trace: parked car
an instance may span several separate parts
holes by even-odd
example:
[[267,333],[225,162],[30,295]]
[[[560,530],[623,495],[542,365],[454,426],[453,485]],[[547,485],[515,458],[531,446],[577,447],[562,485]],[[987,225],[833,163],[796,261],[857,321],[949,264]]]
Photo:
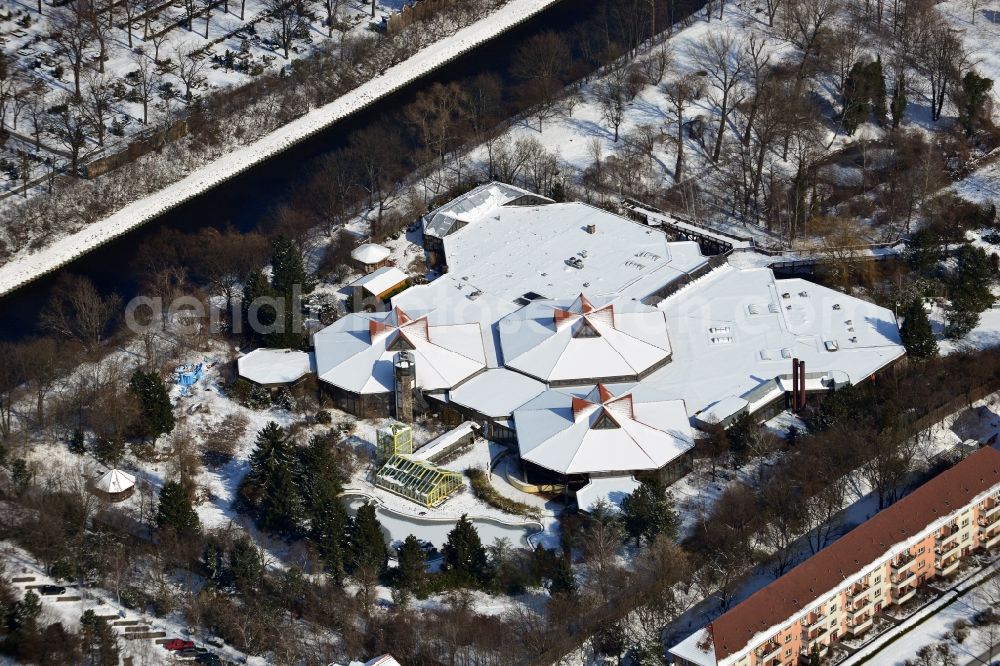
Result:
[[221,666],[222,662],[219,656],[211,652],[205,652],[198,655],[195,659],[196,663],[204,664],[208,664],[212,666]]
[[164,648],[169,651],[180,651],[188,649],[193,649],[194,645],[193,641],[179,638],[172,638],[163,643]]
[[179,660],[190,661],[196,660],[200,653],[197,648],[189,647],[178,651],[175,654],[175,659]]
[[225,642],[220,638],[216,636],[210,636],[205,642],[210,645],[216,647],[220,648],[224,646]]
[[66,588],[64,586],[54,585],[43,585],[38,588],[40,594],[49,596],[54,595],[60,595],[66,592]]

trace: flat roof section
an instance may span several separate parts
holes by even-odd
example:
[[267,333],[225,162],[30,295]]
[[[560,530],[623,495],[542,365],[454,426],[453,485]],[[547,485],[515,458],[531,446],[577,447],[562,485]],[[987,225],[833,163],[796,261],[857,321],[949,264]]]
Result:
[[316,370],[312,354],[298,350],[284,349],[259,348],[237,359],[238,374],[248,380],[264,386],[294,383],[307,374]]
[[684,399],[692,415],[732,397],[756,401],[750,392],[792,372],[792,358],[798,358],[806,362],[807,388],[812,388],[826,376],[829,381],[857,383],[905,354],[893,313],[887,309],[801,279],[777,280],[769,268],[738,270],[726,264],[685,287],[658,305],[665,315],[673,351],[672,362],[650,374],[642,383],[671,397]]
[[514,410],[546,390],[546,385],[523,374],[503,368],[494,368],[475,376],[449,392],[449,401],[473,410],[490,418],[501,418],[510,417]]

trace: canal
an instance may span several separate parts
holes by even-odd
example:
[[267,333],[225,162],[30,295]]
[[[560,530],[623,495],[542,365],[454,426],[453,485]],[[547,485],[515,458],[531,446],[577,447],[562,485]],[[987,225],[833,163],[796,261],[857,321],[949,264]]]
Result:
[[[619,0],[563,0],[520,26],[476,48],[423,78],[207,192],[167,212],[146,224],[1,298],[0,307],[5,315],[0,331],[0,339],[17,340],[43,333],[39,328],[38,313],[48,301],[54,285],[64,273],[89,278],[103,294],[116,293],[126,299],[134,295],[137,287],[131,267],[137,248],[166,228],[190,233],[209,226],[221,229],[231,226],[244,232],[261,228],[274,210],[286,202],[315,171],[323,157],[344,146],[351,134],[382,121],[401,119],[400,110],[412,101],[418,92],[434,84],[463,80],[484,73],[495,73],[506,86],[511,84],[510,68],[513,54],[530,37],[549,30],[570,31],[613,10]],[[673,3],[674,16],[690,13],[704,4],[704,0],[680,0]]]

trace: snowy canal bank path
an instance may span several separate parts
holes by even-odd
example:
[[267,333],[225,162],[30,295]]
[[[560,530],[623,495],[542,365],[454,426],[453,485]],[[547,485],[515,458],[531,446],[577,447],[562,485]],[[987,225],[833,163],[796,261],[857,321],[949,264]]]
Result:
[[313,110],[251,144],[235,149],[224,157],[198,168],[180,180],[155,193],[129,204],[117,212],[51,244],[36,252],[13,260],[0,267],[0,297],[41,276],[55,270],[93,249],[122,235],[167,211],[226,181],[400,89],[471,50],[526,21],[562,0],[510,0],[504,6],[492,14],[421,50],[405,61],[389,68],[382,74],[328,104]]
[[[369,502],[375,503],[378,519],[389,538],[391,544],[401,543],[410,533],[422,540],[430,542],[438,549],[443,547],[460,516],[449,517],[415,516],[400,512],[388,507],[377,497],[355,490],[348,490],[342,497],[349,512],[353,515],[362,504]],[[487,517],[468,516],[469,521],[476,527],[483,545],[490,545],[498,538],[505,538],[518,547],[533,548],[532,537],[543,532],[543,525],[537,521],[507,522]]]

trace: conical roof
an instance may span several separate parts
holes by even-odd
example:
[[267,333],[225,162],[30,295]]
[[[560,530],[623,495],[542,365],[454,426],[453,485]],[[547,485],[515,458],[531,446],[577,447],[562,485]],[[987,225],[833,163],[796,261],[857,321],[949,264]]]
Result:
[[363,264],[375,264],[388,258],[391,253],[389,249],[381,245],[370,243],[366,243],[355,248],[351,253],[351,258]]
[[127,491],[134,487],[136,478],[132,475],[117,469],[112,469],[104,474],[95,481],[94,488],[100,491],[110,494],[116,494]]

